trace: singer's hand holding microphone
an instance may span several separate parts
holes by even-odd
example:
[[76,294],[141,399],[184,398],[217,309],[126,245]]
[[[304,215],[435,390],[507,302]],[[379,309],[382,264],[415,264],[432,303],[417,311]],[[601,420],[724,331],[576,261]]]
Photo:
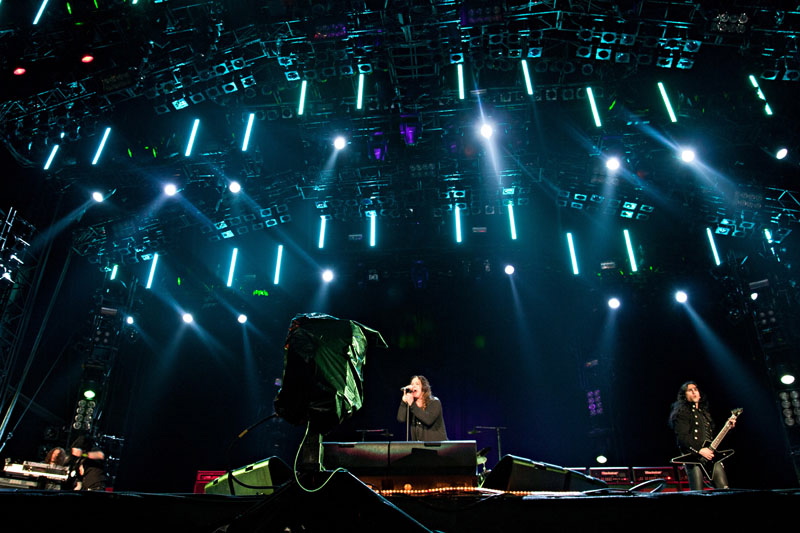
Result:
[[414,401],[414,399],[412,395],[414,389],[410,386],[406,386],[401,388],[402,393],[403,391],[403,396],[402,400],[409,405],[411,405]]

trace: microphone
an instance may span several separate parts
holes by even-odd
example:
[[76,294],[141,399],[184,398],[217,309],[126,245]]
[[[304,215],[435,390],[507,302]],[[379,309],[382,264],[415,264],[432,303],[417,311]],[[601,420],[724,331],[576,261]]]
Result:
[[401,391],[404,393],[412,393],[413,391],[413,389],[411,387],[407,386],[403,387],[402,386]]

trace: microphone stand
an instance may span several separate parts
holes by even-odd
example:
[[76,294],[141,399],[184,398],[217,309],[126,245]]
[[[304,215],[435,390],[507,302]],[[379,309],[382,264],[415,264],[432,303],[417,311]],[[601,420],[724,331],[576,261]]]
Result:
[[406,414],[406,442],[410,441],[410,404],[406,404],[407,413]]
[[498,464],[502,457],[501,444],[501,430],[508,429],[505,427],[499,427],[479,426],[475,426],[475,430],[492,430],[496,431],[497,442]]

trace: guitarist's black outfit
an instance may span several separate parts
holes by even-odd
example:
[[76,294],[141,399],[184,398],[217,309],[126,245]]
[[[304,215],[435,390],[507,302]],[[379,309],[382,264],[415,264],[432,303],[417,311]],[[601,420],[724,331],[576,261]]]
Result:
[[[697,407],[688,401],[683,400],[676,406],[671,421],[681,453],[698,453],[703,443],[713,439],[715,430],[713,420],[702,400]],[[690,490],[703,490],[703,472],[699,465],[691,464],[685,464]],[[728,480],[722,462],[718,462],[714,465],[712,483],[717,488],[728,488]]]

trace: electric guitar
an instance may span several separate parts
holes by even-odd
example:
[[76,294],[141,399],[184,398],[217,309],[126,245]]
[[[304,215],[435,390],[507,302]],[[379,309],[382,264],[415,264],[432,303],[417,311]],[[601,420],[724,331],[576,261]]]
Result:
[[691,452],[671,459],[671,462],[677,464],[693,464],[701,467],[707,478],[713,479],[714,466],[719,462],[724,460],[734,454],[734,450],[717,450],[723,439],[732,428],[735,421],[742,412],[743,408],[736,408],[731,411],[731,415],[727,420],[724,426],[713,441],[706,440],[700,448],[709,448],[714,451],[714,456],[710,461],[697,453]]

